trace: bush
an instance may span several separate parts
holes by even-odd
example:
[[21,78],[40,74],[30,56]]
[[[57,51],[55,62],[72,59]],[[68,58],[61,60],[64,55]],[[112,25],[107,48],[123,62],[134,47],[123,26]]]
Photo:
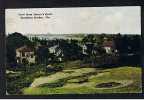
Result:
[[[40,65],[37,65],[33,66],[26,66],[16,67],[18,68],[17,71],[14,72],[18,74],[9,73],[11,74],[6,74],[7,84],[7,90],[9,94],[21,94],[21,90],[25,87],[29,87],[31,83],[32,83],[34,79],[38,77],[43,76],[50,74],[51,73],[46,73],[45,68],[46,70],[45,66]],[[19,72],[20,74],[17,73]]]
[[40,87],[46,87],[51,88],[62,87],[66,82],[66,80],[65,79],[61,79],[56,82],[54,83],[48,83],[40,85]]
[[59,65],[51,66],[53,65],[48,65],[47,68],[47,72],[55,72],[63,70],[63,67]]

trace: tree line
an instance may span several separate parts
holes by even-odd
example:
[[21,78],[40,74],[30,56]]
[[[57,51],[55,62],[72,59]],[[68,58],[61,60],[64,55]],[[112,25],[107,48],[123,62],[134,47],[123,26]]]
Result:
[[[6,38],[7,58],[7,64],[16,64],[16,49],[21,47],[25,45],[35,48],[36,46],[41,45],[38,49],[35,50],[35,52],[37,63],[42,64],[46,64],[58,62],[58,57],[51,53],[50,53],[48,49],[53,46],[55,45],[59,45],[56,47],[56,51],[57,51],[61,50],[61,54],[58,56],[61,56],[63,60],[63,61],[80,60],[81,60],[86,63],[92,63],[90,64],[95,65],[99,62],[103,63],[107,61],[108,59],[108,62],[112,62],[112,59],[119,59],[119,63],[123,63],[132,62],[136,64],[139,64],[140,58],[140,48],[141,36],[139,35],[123,35],[119,33],[120,34],[100,34],[102,35],[94,34],[89,34],[83,37],[82,40],[68,39],[60,39],[50,40],[40,39],[36,37],[34,37],[30,40],[25,36],[20,33],[14,32],[16,33],[9,34]],[[106,38],[109,40],[114,41],[115,47],[115,48],[118,52],[117,53],[118,57],[116,58],[114,53],[110,54],[106,54],[106,52],[104,48],[103,47],[103,43],[105,38]],[[87,49],[85,50],[86,54],[83,54],[83,47],[80,45],[85,45]],[[131,56],[130,58],[128,54],[133,54],[132,58]],[[49,61],[48,59],[50,58],[51,60]]]

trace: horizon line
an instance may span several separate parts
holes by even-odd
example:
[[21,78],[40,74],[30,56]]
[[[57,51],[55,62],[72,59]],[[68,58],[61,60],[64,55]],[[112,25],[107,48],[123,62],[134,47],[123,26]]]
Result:
[[100,34],[98,35],[103,34],[107,34],[112,35],[117,34],[126,35],[124,34],[129,35],[141,35],[141,33],[137,34],[139,33],[121,33],[123,32],[110,33],[103,32],[99,33],[89,33],[91,32],[87,33],[89,32],[83,33],[84,32],[71,33],[48,33],[50,32],[46,33],[29,33],[15,32],[11,32],[13,33],[11,33],[9,32],[5,34],[7,35],[15,33],[21,33],[23,35],[61,35],[59,34],[66,35],[70,35],[75,34],[73,35],[80,34],[85,34],[83,35],[88,34]]

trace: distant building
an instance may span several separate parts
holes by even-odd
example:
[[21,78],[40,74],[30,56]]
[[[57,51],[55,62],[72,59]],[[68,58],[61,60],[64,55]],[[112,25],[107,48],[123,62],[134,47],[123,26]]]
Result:
[[57,51],[56,49],[58,48],[58,45],[54,45],[54,46],[49,47],[49,52],[52,53],[57,54],[56,50]]
[[53,45],[55,46],[49,47],[49,52],[55,54],[53,55],[57,56],[58,60],[61,61],[62,61],[63,56],[64,56],[61,49],[59,49],[58,45]]
[[82,45],[82,52],[83,54],[87,54],[86,49],[87,51],[87,47],[84,43],[84,45]]
[[[93,45],[95,48],[97,45],[97,43],[94,43],[88,42],[86,43],[82,45],[81,44],[82,49],[82,53],[87,55],[87,50],[88,48],[89,50],[88,45]],[[96,51],[94,50],[91,52],[96,53]]]
[[21,47],[17,49],[16,50],[16,57],[17,63],[24,63],[25,61],[29,63],[35,63],[35,60],[36,58],[34,54],[34,49],[27,46],[22,46],[24,47]]
[[103,43],[103,47],[105,50],[107,54],[111,54],[115,52],[117,52],[117,50],[115,48],[115,44],[113,40],[109,40],[106,38],[105,38]]

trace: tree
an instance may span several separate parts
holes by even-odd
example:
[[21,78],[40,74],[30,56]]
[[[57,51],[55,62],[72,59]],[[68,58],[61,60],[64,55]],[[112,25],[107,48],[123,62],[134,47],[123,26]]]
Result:
[[57,49],[59,49],[56,51],[60,50],[61,50],[61,51],[63,55],[63,57],[65,61],[70,60],[76,60],[81,58],[82,56],[82,48],[78,45],[78,41],[76,40],[64,40],[62,39],[58,41],[58,45]]
[[84,58],[85,62],[89,62],[93,65],[91,66],[95,66],[96,64],[97,62],[98,64],[97,59],[101,59],[97,57],[100,56],[102,56],[106,53],[104,49],[102,47],[103,41],[103,37],[104,39],[105,34],[101,36],[101,35],[90,34],[85,37],[84,38],[82,41],[83,44],[86,45],[86,49],[87,47],[86,51],[87,55],[85,59]]
[[131,52],[134,53],[139,53],[140,52],[141,44],[141,39],[140,35],[135,35],[130,37],[130,41],[129,45],[131,46]]
[[43,64],[48,64],[49,63],[48,59],[50,58],[50,54],[48,48],[46,46],[42,46],[40,47],[36,50],[36,54],[37,58],[36,58],[38,63]]
[[22,46],[27,45],[31,45],[31,41],[25,36],[24,36],[20,33],[15,32],[15,33],[10,34],[6,37],[6,41],[7,55],[7,61],[8,63],[12,63],[16,62],[16,58],[15,60],[16,56],[15,58],[16,54],[16,49]]
[[122,35],[120,33],[116,35],[114,39],[116,49],[120,52],[118,53],[122,53],[123,51],[123,44]]
[[81,59],[82,55],[82,48],[78,45],[78,41],[76,40],[71,40],[70,42],[70,46],[69,44],[70,48],[69,50],[70,54],[71,60],[74,60]]
[[140,51],[140,42],[141,40],[139,35],[122,35],[118,34],[118,36],[117,34],[114,40],[116,45],[116,49],[122,54],[135,53]]

